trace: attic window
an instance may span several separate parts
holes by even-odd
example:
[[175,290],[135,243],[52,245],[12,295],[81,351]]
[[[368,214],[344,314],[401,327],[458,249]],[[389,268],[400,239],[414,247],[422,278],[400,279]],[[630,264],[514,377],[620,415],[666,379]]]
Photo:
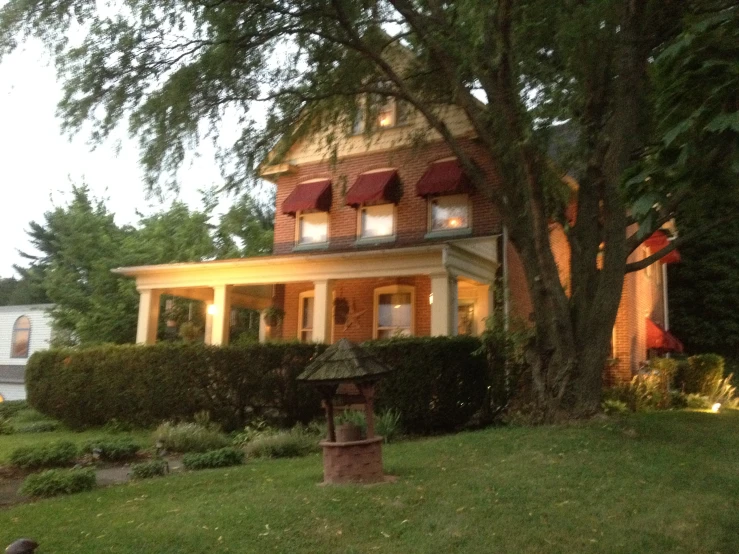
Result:
[[375,95],[369,110],[364,109],[364,106],[358,111],[353,123],[352,134],[360,134],[365,131],[368,118],[374,121],[373,129],[386,129],[405,125],[408,121],[408,108],[405,103],[396,99]]

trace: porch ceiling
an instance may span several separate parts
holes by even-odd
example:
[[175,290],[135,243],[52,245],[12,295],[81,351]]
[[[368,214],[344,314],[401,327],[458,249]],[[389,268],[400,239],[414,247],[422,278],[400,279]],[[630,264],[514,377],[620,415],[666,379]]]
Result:
[[115,273],[136,278],[137,288],[141,290],[152,289],[182,289],[223,285],[268,285],[276,283],[283,283],[342,279],[405,276],[424,274],[431,275],[447,272],[455,276],[466,277],[482,283],[492,283],[497,265],[494,250],[476,251],[469,248],[461,240],[459,245],[452,243],[442,243],[415,247],[333,253],[261,257],[207,262],[127,267],[115,269]]

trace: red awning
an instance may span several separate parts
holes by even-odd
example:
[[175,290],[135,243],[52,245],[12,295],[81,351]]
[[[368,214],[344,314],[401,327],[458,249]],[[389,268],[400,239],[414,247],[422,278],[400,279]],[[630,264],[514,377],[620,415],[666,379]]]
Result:
[[665,352],[669,351],[673,352],[682,353],[684,349],[682,343],[673,335],[658,324],[647,317],[647,348]]
[[329,211],[331,204],[331,180],[325,180],[315,181],[298,184],[283,203],[282,208],[284,214],[289,214],[293,215],[299,211],[314,210]]
[[417,192],[418,196],[425,196],[441,194],[451,194],[467,192],[470,187],[469,180],[465,174],[457,159],[451,159],[430,164],[428,168],[417,184]]
[[[668,246],[670,242],[665,232],[660,230],[655,231],[644,243],[651,251],[653,254]],[[681,261],[680,254],[676,248],[669,253],[663,256],[660,260],[661,262],[666,264],[673,263],[677,263]]]
[[396,170],[385,170],[375,172],[365,173],[360,175],[346,194],[346,204],[353,206],[364,204],[379,202],[396,203],[398,199],[399,186],[400,181]]

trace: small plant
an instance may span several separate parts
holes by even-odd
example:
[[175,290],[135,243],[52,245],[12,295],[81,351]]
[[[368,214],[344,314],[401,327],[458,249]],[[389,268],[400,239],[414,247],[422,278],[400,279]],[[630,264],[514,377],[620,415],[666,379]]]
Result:
[[146,462],[133,464],[131,466],[130,474],[133,479],[147,479],[160,476],[164,476],[168,471],[168,465],[166,461],[161,459],[157,459]]
[[18,412],[27,408],[28,408],[27,402],[24,400],[15,400],[13,401],[8,401],[0,402],[0,418],[10,418],[14,416]]
[[605,399],[602,404],[602,408],[605,414],[610,415],[624,415],[630,412],[629,406],[624,402],[619,400],[609,399]]
[[107,422],[103,425],[102,430],[107,433],[112,434],[131,432],[133,430],[133,426],[128,423],[121,421],[116,418],[112,418]]
[[303,428],[297,427],[290,430],[259,437],[250,442],[246,446],[246,453],[248,457],[255,458],[275,458],[298,457],[303,456],[318,451],[318,443],[314,434],[307,433]]
[[12,452],[9,458],[11,465],[23,469],[31,469],[68,466],[73,463],[77,455],[77,448],[73,443],[66,441],[62,441],[38,446],[28,446],[18,448]]
[[194,453],[186,454],[182,460],[184,467],[191,470],[196,470],[210,468],[216,468],[234,466],[243,464],[245,455],[243,450],[231,447],[227,447],[221,449],[203,453]]
[[21,423],[42,422],[49,421],[49,418],[43,414],[32,408],[27,407],[18,410],[13,416],[13,420],[17,423]]
[[119,461],[134,458],[140,449],[140,445],[128,437],[113,438],[105,438],[89,441],[83,445],[82,452],[93,454],[97,454],[101,460],[110,461]]
[[91,469],[75,469],[65,470],[53,469],[28,476],[20,488],[20,493],[26,495],[33,497],[49,497],[64,494],[70,494],[92,490],[96,484],[96,480],[95,471]]
[[271,306],[264,310],[263,314],[263,318],[265,322],[268,326],[273,327],[279,324],[284,318],[285,314],[284,310],[276,306]]
[[164,422],[154,431],[154,439],[169,451],[182,452],[204,452],[225,447],[229,442],[225,435],[211,426],[207,427],[193,423],[182,423]]
[[386,443],[394,441],[402,433],[401,424],[401,415],[399,411],[392,409],[388,409],[375,416],[377,434],[383,437]]
[[15,429],[17,433],[42,433],[55,431],[61,428],[61,424],[59,422],[51,420],[44,421],[38,421],[22,424],[16,424]]
[[0,435],[12,435],[15,431],[14,427],[10,423],[6,418],[0,416]]
[[706,396],[698,394],[687,394],[686,397],[686,407],[690,409],[694,409],[701,410],[710,408],[712,404],[709,398]]
[[232,445],[242,447],[257,438],[278,433],[279,431],[269,426],[267,422],[262,418],[256,418],[244,427],[243,431],[236,433],[232,439]]

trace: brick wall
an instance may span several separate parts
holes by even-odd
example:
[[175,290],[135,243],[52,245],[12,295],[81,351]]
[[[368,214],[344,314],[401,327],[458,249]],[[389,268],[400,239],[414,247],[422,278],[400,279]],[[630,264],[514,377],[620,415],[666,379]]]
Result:
[[[372,339],[373,331],[374,288],[391,285],[409,285],[415,287],[415,336],[430,336],[430,324],[431,310],[428,300],[432,285],[428,276],[421,275],[412,277],[337,280],[334,285],[334,298],[346,298],[353,313],[364,312],[347,330],[343,324],[333,326],[333,334],[334,342],[344,337],[355,342],[361,342]],[[313,283],[307,282],[285,284],[285,315],[282,325],[282,338],[289,340],[297,339],[298,330],[299,294],[313,289]]]
[[[424,236],[427,231],[427,204],[425,199],[416,196],[415,189],[416,184],[431,162],[451,155],[448,146],[442,142],[416,148],[408,147],[389,152],[371,153],[349,157],[339,161],[334,167],[329,162],[298,166],[293,173],[280,176],[277,182],[274,254],[292,253],[295,237],[295,217],[283,214],[281,208],[285,199],[300,182],[315,178],[331,178],[333,198],[329,218],[330,249],[354,248],[357,230],[357,210],[344,204],[345,193],[361,173],[374,169],[385,168],[397,168],[402,184],[402,196],[397,206],[396,239],[397,245],[407,245],[425,242]],[[500,229],[500,219],[491,201],[475,190],[471,195],[473,236],[483,236],[498,233]],[[497,189],[498,177],[490,162],[486,158],[482,149],[471,140],[466,140],[464,144],[489,176],[491,189]]]

